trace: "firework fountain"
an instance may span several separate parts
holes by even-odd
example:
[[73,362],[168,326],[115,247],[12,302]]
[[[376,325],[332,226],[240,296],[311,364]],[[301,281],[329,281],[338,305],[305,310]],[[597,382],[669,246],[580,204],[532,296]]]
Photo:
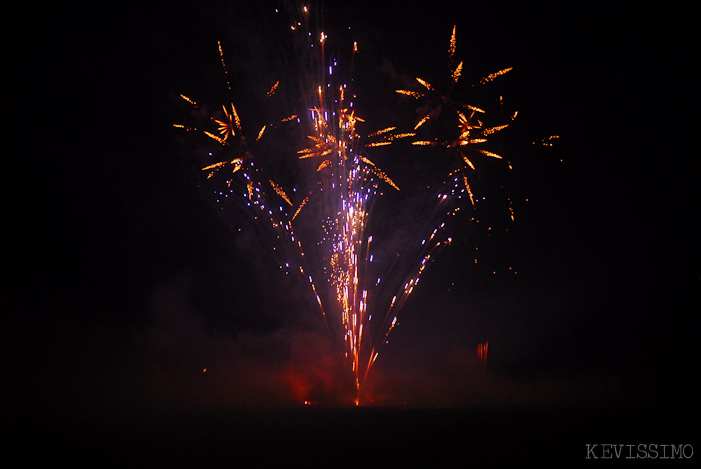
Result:
[[[227,158],[204,166],[203,171],[221,185],[215,192],[218,202],[225,198],[241,200],[256,223],[264,226],[284,272],[301,275],[317,305],[332,340],[342,351],[344,362],[353,378],[357,405],[362,386],[398,321],[398,315],[435,254],[453,240],[446,234],[444,218],[460,211],[463,198],[475,203],[468,176],[476,168],[469,153],[500,159],[500,155],[479,147],[487,141],[487,136],[504,128],[509,124],[487,127],[479,119],[483,109],[453,101],[449,95],[462,73],[463,63],[453,64],[456,42],[455,27],[450,38],[449,57],[451,64],[450,91],[443,96],[426,80],[416,78],[420,91],[400,90],[395,92],[429,102],[429,111],[418,119],[414,128],[402,133],[392,126],[364,134],[361,130],[366,121],[354,105],[353,82],[341,79],[339,59],[326,56],[325,46],[328,36],[310,26],[309,13],[306,6],[290,24],[290,32],[305,39],[299,54],[311,56],[301,67],[311,69],[300,82],[301,94],[308,97],[299,112],[262,127],[253,138],[246,133],[234,103],[228,103],[201,128],[175,125],[185,130],[200,131],[223,147]],[[415,233],[415,244],[385,265],[376,263],[369,223],[374,202],[383,192],[400,190],[393,180],[369,158],[369,149],[392,144],[400,140],[409,141],[414,145],[442,148],[457,160],[440,192],[432,191],[424,231]],[[307,137],[296,154],[302,171],[312,175],[313,182],[304,192],[294,187],[290,194],[270,177],[256,156],[257,145],[268,129],[276,129],[284,125],[300,125]],[[445,107],[454,118],[453,133],[447,140],[419,138],[417,132],[435,113],[435,106]],[[230,90],[224,51],[219,43],[219,50],[222,66]],[[359,48],[354,42],[349,52],[351,68]],[[485,83],[511,70],[505,69],[481,79]],[[305,236],[297,236],[294,227],[303,223]],[[267,96],[276,95],[281,84],[276,81]],[[199,106],[192,98],[180,95],[193,106]]]

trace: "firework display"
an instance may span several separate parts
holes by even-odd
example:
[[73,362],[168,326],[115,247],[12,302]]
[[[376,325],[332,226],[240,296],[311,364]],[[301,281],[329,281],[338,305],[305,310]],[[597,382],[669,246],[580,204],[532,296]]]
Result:
[[[327,57],[325,47],[328,35],[312,26],[305,6],[290,23],[290,34],[297,35],[303,79],[298,80],[303,102],[293,114],[265,125],[253,134],[247,134],[245,115],[241,117],[234,102],[225,102],[200,128],[177,124],[178,128],[203,134],[220,146],[225,157],[202,166],[203,175],[219,184],[215,191],[216,201],[237,200],[265,232],[282,270],[287,274],[300,275],[319,310],[333,343],[341,350],[344,362],[352,377],[357,397],[390,334],[397,327],[399,314],[435,254],[453,241],[446,233],[445,217],[458,213],[464,197],[475,203],[469,177],[477,164],[470,153],[503,160],[501,155],[484,148],[489,136],[507,127],[509,123],[487,126],[480,119],[486,112],[475,106],[454,101],[451,94],[463,71],[463,62],[454,65],[456,46],[456,27],[452,31],[449,44],[450,88],[444,95],[424,79],[416,78],[420,91],[398,89],[396,93],[426,101],[428,111],[417,120],[413,128],[403,132],[393,125],[367,132],[365,118],[372,109],[355,109],[353,81],[342,72],[349,73],[359,49],[357,41],[348,48],[345,65],[341,57]],[[385,191],[401,191],[401,187],[371,159],[371,148],[393,145],[396,141],[441,149],[455,156],[456,164],[446,176],[447,182],[438,194],[427,195],[429,212],[422,229],[412,234],[416,240],[412,246],[392,258],[376,256],[370,224],[374,203]],[[290,141],[294,158],[305,181],[275,181],[256,152],[261,139],[283,126],[297,126],[305,141]],[[434,116],[437,105],[450,111],[453,132],[448,138],[419,136],[423,126]],[[284,79],[274,83],[263,99],[277,96],[286,85]],[[231,90],[224,49],[219,42],[219,53],[227,87]],[[506,68],[482,78],[478,84],[487,83],[511,70]],[[479,357],[486,361],[487,347],[480,343]],[[192,106],[198,109],[197,101],[181,95]]]

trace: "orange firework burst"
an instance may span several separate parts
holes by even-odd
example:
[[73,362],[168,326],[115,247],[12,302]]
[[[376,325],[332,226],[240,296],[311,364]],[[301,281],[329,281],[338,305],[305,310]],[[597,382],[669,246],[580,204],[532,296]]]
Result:
[[[306,101],[300,112],[260,128],[255,139],[248,140],[236,106],[228,99],[201,131],[212,141],[217,142],[228,156],[201,168],[216,182],[223,174],[228,189],[217,192],[218,201],[236,195],[243,198],[254,219],[269,228],[274,251],[281,256],[280,267],[287,273],[299,273],[308,285],[332,338],[343,345],[343,358],[353,377],[357,397],[382,348],[399,323],[399,313],[417,286],[423,273],[439,251],[453,242],[447,235],[443,216],[457,214],[460,195],[439,194],[430,219],[431,227],[420,233],[424,239],[407,250],[407,255],[391,264],[399,270],[383,281],[373,268],[373,239],[368,232],[373,201],[387,184],[399,192],[399,186],[372,161],[368,152],[373,148],[389,146],[400,140],[414,137],[432,127],[430,121],[443,111],[452,119],[448,138],[416,139],[412,145],[444,148],[456,156],[458,167],[453,175],[455,193],[462,183],[474,205],[467,173],[477,170],[469,149],[476,155],[502,160],[502,156],[484,147],[491,135],[506,128],[509,124],[487,125],[482,121],[485,111],[477,106],[457,102],[450,97],[463,72],[463,62],[452,65],[456,49],[456,27],[452,32],[449,46],[450,88],[441,95],[429,81],[416,77],[420,91],[396,90],[400,94],[427,101],[427,110],[420,115],[413,129],[404,132],[389,124],[369,133],[361,131],[365,121],[353,106],[352,86],[337,77],[335,57],[327,68],[325,49],[329,35],[310,29],[306,6],[301,19],[291,24],[290,31],[310,42],[305,49],[321,54],[322,71],[314,71],[312,79],[304,79]],[[304,144],[301,149],[296,140],[289,145],[294,162],[311,176],[302,179],[314,181],[303,191],[287,191],[264,171],[256,153],[263,135],[275,134],[277,125],[284,122],[298,122]],[[300,240],[295,234],[294,225],[309,222],[317,238]],[[272,99],[291,87],[276,81],[266,94]],[[480,84],[488,83],[512,69],[504,69],[481,79]],[[230,90],[222,44],[217,43],[227,86]],[[481,359],[486,361],[487,343],[477,349]],[[196,108],[199,104],[182,94],[183,99]],[[350,55],[354,58],[359,46],[354,41]],[[175,126],[184,130],[197,131],[195,127]],[[318,283],[313,278],[318,275],[324,279]]]
[[[462,181],[474,205],[474,197],[468,179],[468,172],[476,169],[467,152],[468,149],[493,158],[502,159],[501,155],[476,146],[487,142],[487,136],[506,128],[509,124],[487,127],[478,117],[486,112],[480,108],[472,105],[454,101],[451,96],[454,87],[462,73],[463,61],[451,68],[450,87],[445,95],[437,92],[434,86],[423,79],[416,77],[417,82],[423,87],[425,91],[396,90],[397,93],[409,96],[418,99],[423,98],[427,100],[429,109],[418,121],[414,128],[416,130],[445,108],[449,109],[457,119],[456,125],[458,132],[456,136],[448,140],[419,140],[412,142],[412,145],[441,147],[449,149],[456,155],[459,169],[462,173]],[[456,29],[454,25],[449,46],[449,59],[452,65],[456,47]],[[481,79],[479,84],[485,84],[513,69],[506,68]]]
[[236,134],[236,130],[242,132],[240,119],[236,110],[232,102],[231,105],[231,115],[227,110],[225,106],[221,106],[227,119],[223,120],[213,119],[219,125],[218,129],[221,136],[223,136],[223,140],[226,141],[229,136],[233,136]]
[[[312,141],[314,145],[298,151],[299,159],[314,158],[323,159],[317,168],[317,172],[329,168],[333,168],[333,159],[344,162],[353,154],[369,167],[368,171],[381,179],[398,191],[398,186],[379,168],[369,159],[360,153],[360,149],[390,145],[398,139],[415,136],[415,133],[395,133],[396,127],[388,127],[374,132],[362,137],[356,130],[356,125],[365,121],[344,106],[344,86],[339,87],[337,95],[330,98],[326,97],[320,85],[317,92],[320,105],[310,109],[316,135],[309,135],[308,139]],[[329,115],[336,116],[337,122],[331,124],[326,120]],[[334,105],[327,104],[330,100]]]

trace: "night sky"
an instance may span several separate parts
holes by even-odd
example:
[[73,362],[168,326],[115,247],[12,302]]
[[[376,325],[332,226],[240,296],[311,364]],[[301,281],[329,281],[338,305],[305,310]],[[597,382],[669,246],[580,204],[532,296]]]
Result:
[[[494,147],[515,166],[510,172],[493,165],[480,173],[482,195],[497,202],[477,207],[480,224],[456,223],[453,243],[431,265],[407,303],[367,385],[378,405],[536,407],[637,406],[659,413],[698,395],[698,313],[699,309],[697,153],[691,143],[697,131],[698,44],[690,9],[668,2],[652,7],[633,2],[583,3],[549,7],[536,4],[437,2],[407,8],[398,2],[351,2],[325,10],[325,33],[359,41],[356,71],[358,106],[376,128],[396,122],[411,126],[416,107],[393,92],[418,75],[434,83],[446,79],[447,46],[453,24],[457,26],[457,57],[465,62],[464,85],[509,66],[513,71],[465,97],[495,108],[500,94],[507,109],[520,112],[510,128],[491,137]],[[244,119],[260,114],[259,99],[277,79],[285,84],[284,49],[279,43],[292,2],[221,2],[169,2],[166,7],[105,5],[86,10],[62,5],[13,7],[5,34],[10,59],[5,90],[5,265],[8,275],[5,315],[5,374],[14,402],[11,415],[64,415],[248,407],[293,406],[308,398],[327,400],[336,392],[338,367],[313,301],[282,275],[247,220],[222,214],[203,178],[201,153],[210,143],[203,135],[178,131],[173,123],[191,124],[193,112],[180,92],[216,110],[233,98]],[[390,149],[376,153],[382,167],[400,186],[420,184],[421,156],[407,155],[415,163],[398,166]],[[233,91],[228,95],[217,48],[218,39],[225,49]],[[486,370],[476,355],[477,343],[490,342]],[[552,135],[560,135],[553,148],[532,144]],[[505,196],[513,200],[515,222],[509,221]]]

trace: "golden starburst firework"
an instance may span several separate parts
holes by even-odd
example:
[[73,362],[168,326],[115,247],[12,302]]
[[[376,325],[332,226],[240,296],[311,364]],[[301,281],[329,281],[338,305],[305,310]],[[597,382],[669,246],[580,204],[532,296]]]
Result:
[[240,119],[236,110],[235,106],[231,102],[231,113],[228,112],[225,106],[221,106],[227,119],[223,120],[213,119],[219,125],[218,130],[223,137],[224,142],[229,138],[227,137],[236,135],[236,130],[242,132]]
[[[413,130],[417,130],[434,116],[439,115],[444,108],[449,109],[457,119],[457,136],[444,140],[419,140],[412,142],[412,145],[442,147],[454,152],[459,166],[458,170],[462,172],[462,180],[473,204],[474,198],[468,180],[467,173],[476,169],[475,165],[467,155],[467,149],[473,149],[479,153],[493,158],[502,159],[502,155],[475,146],[488,142],[487,136],[506,128],[509,124],[487,127],[478,116],[486,114],[484,110],[476,106],[455,101],[451,96],[454,87],[457,83],[463,71],[463,62],[461,61],[455,67],[451,66],[450,79],[450,87],[445,95],[438,92],[432,84],[417,76],[416,81],[423,87],[424,91],[396,90],[397,93],[419,99],[424,98],[427,102],[428,110],[417,121]],[[456,28],[454,25],[450,40],[449,49],[449,60],[452,64],[456,47]],[[480,79],[479,84],[485,84],[513,69],[506,68]]]

